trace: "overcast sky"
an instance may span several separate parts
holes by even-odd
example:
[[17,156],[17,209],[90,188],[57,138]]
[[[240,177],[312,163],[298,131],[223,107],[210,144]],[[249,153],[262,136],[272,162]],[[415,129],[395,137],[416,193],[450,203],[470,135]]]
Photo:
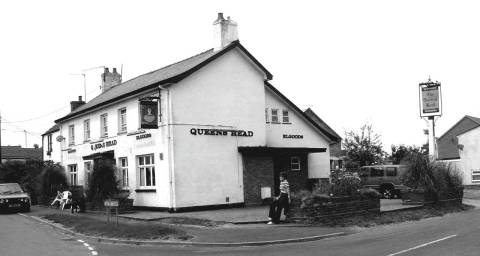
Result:
[[[443,101],[443,116],[437,120],[437,136],[441,135],[465,115],[480,117],[479,83],[480,61],[480,5],[475,1],[300,1],[55,1],[16,1],[0,2],[0,111],[3,118],[2,145],[25,145],[25,136],[21,131],[26,129],[28,147],[41,142],[40,135],[53,125],[53,121],[69,112],[69,102],[84,94],[82,77],[70,74],[98,66],[123,67],[124,81],[212,48],[212,23],[220,11],[237,22],[240,41],[273,75],[271,83],[302,109],[310,107],[325,121],[343,137],[346,130],[357,130],[365,123],[371,123],[375,131],[381,135],[385,148],[388,152],[391,144],[423,144],[427,139],[423,133],[428,124],[419,117],[418,84],[426,81],[429,77],[442,83]],[[101,68],[86,71],[88,101],[99,93]]]

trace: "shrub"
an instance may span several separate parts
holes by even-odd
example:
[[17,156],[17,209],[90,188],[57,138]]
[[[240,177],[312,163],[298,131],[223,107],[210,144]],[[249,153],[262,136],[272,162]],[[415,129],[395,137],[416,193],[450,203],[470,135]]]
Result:
[[329,194],[332,194],[336,196],[352,196],[356,194],[361,187],[361,180],[359,177],[348,172],[337,171],[332,173],[331,178],[331,182]]
[[93,202],[100,202],[117,194],[119,190],[118,188],[119,182],[115,174],[115,168],[111,161],[107,160],[97,160],[94,165],[93,171],[88,182],[89,185],[87,197],[88,201]]
[[64,168],[59,163],[55,163],[52,161],[45,161],[42,172],[39,178],[39,187],[38,187],[40,198],[40,203],[47,204],[57,195],[57,191],[61,191],[65,190],[68,186]]
[[370,188],[362,188],[358,191],[358,195],[362,198],[381,198],[382,196],[377,190]]
[[414,189],[421,188],[425,189],[425,197],[428,201],[432,201],[436,203],[440,200],[458,198],[462,184],[462,176],[449,164],[433,161],[427,156],[419,153],[417,154],[412,154],[409,158],[409,167],[407,172],[405,172],[401,178],[404,184]]
[[0,182],[7,183],[19,183],[23,190],[31,196],[32,201],[33,205],[37,203],[37,192],[35,188],[37,187],[37,179],[42,170],[43,162],[36,160],[33,160],[24,162],[18,161],[10,161],[0,165]]

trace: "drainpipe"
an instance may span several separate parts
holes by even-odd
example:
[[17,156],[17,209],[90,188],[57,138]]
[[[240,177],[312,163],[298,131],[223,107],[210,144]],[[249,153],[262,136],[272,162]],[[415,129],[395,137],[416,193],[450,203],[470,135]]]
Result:
[[170,207],[169,205],[170,211],[174,210],[176,205],[175,201],[176,199],[175,194],[174,171],[174,148],[173,144],[174,142],[173,129],[172,124],[173,126],[173,119],[172,102],[171,97],[170,90],[163,87],[159,85],[158,87],[166,92],[166,105],[167,119],[166,119],[168,146],[168,155],[169,181]]

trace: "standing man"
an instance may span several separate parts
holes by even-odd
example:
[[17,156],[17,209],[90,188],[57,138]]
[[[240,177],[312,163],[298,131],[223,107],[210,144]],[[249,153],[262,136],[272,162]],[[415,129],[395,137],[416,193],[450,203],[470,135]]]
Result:
[[279,184],[280,195],[274,198],[273,202],[270,206],[269,215],[269,222],[266,224],[279,224],[282,211],[283,209],[285,215],[285,210],[289,208],[288,207],[290,202],[290,195],[289,184],[287,180],[287,176],[286,172],[281,172],[280,175],[280,186]]

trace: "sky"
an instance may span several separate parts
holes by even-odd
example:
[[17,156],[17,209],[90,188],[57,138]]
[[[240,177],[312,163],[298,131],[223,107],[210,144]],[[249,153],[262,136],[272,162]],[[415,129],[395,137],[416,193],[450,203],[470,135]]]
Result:
[[347,131],[358,131],[363,124],[371,124],[375,132],[380,134],[385,151],[389,151],[391,144],[423,145],[427,139],[423,132],[428,123],[419,116],[419,101],[418,84],[431,79],[442,83],[443,115],[436,120],[436,137],[440,136],[465,115],[480,117],[479,83],[480,61],[480,3],[476,1],[369,1],[303,1],[98,1],[17,1],[0,2],[0,113],[2,117],[2,145],[20,145],[30,147],[35,143],[41,145],[41,135],[70,110],[69,102],[84,94],[84,81],[80,73],[86,73],[87,101],[99,94],[101,66],[122,68],[124,81],[212,48],[213,22],[220,11],[237,22],[240,42],[273,74],[272,84],[302,109],[311,108],[341,136]]

